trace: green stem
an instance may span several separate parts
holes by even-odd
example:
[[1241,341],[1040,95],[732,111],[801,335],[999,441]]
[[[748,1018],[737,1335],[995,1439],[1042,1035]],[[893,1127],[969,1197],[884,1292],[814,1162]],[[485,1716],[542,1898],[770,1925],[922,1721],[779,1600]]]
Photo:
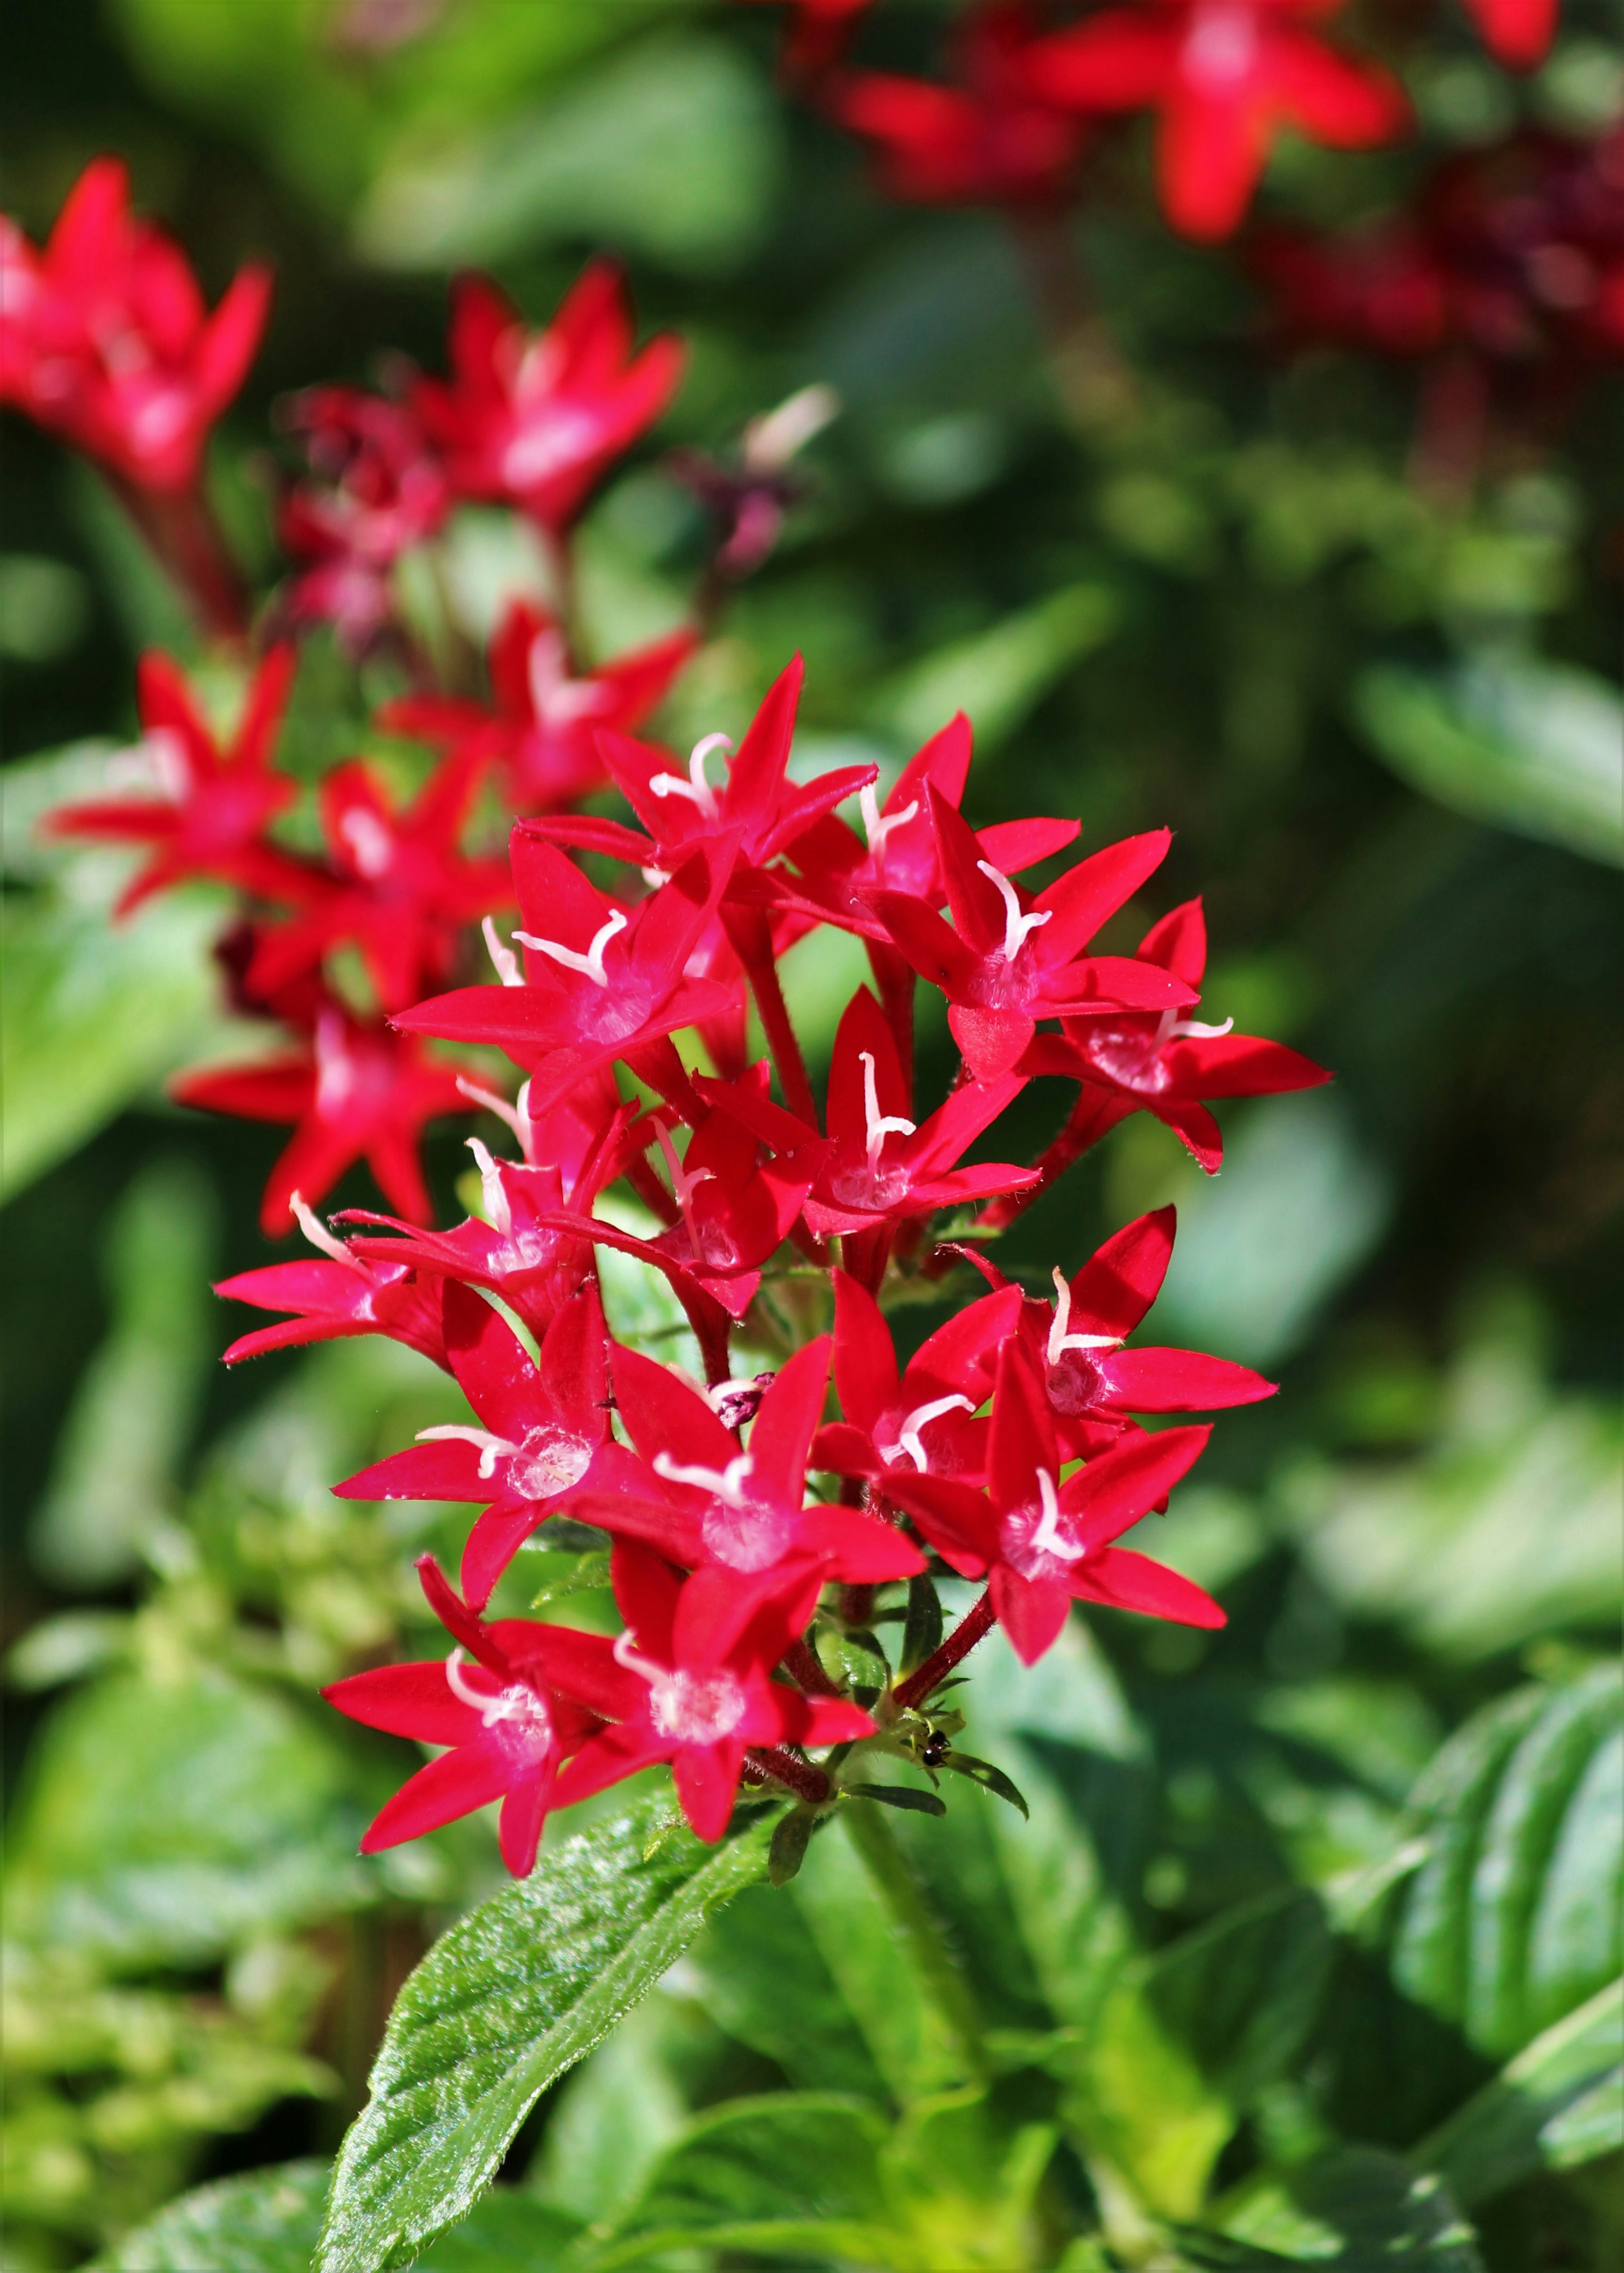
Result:
[[883,1903],[907,1947],[925,1993],[963,2058],[968,2073],[976,2081],[984,2080],[990,2071],[978,2019],[968,1984],[931,1909],[924,1892],[885,1820],[881,1806],[870,1800],[852,1797],[840,1811],[857,1851]]

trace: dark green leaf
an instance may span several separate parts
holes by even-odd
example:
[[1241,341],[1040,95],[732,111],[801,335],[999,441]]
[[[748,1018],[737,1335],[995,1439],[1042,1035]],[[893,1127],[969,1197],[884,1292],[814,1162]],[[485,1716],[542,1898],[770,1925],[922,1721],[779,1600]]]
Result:
[[488,2192],[454,2228],[441,2235],[415,2262],[421,2273],[549,2273],[573,2262],[572,2246],[580,2231],[577,2219],[528,2194],[505,2186]]
[[[876,2101],[884,2098],[887,2086],[795,1898],[752,1887],[717,1915],[692,1947],[688,1962],[699,1977],[706,2009],[730,2035],[781,2065],[794,2085],[808,2090],[854,2093]],[[820,1871],[832,1839],[820,1834],[814,1849],[815,1869]],[[794,1894],[803,1893],[807,1880],[800,1879]],[[861,1919],[853,1919],[854,1933],[861,1932]]]
[[320,2230],[323,2202],[332,2167],[326,2161],[311,2159],[217,2182],[183,2195],[96,2261],[90,2273],[307,2273]]
[[817,1818],[811,1811],[797,1808],[781,1817],[773,1830],[768,1856],[768,1875],[774,1888],[781,1887],[798,1875]]
[[927,1575],[909,1579],[899,1672],[906,1675],[925,1662],[939,1645],[943,1635],[943,1617],[939,1596],[934,1583]]
[[341,2150],[319,2259],[321,2273],[370,2273],[428,2240],[464,2215],[491,2179],[520,2123],[543,2089],[595,2045],[686,1948],[712,1910],[765,1873],[768,1834],[764,1820],[715,1849],[682,1833],[645,1857],[649,1831],[668,1804],[658,1797],[544,1855],[531,1876],[483,1903],[443,1937],[409,1978],[397,2000],[370,2082],[372,2096]]
[[1402,1893],[1392,1933],[1391,1965],[1402,1992],[1461,2029],[1480,2052],[1512,2052],[1620,1972],[1624,1949],[1624,1699],[1616,1669],[1603,1664],[1565,1687],[1526,1689],[1492,1706],[1457,1733],[1418,1785],[1411,1804],[1414,1831],[1427,1842],[1427,1857]]
[[1411,2154],[1416,2166],[1440,2172],[1458,2201],[1471,2208],[1542,2166],[1563,2168],[1617,2150],[1624,2141],[1624,1984],[1616,1981],[1527,2045],[1500,2074]]
[[995,1765],[956,1751],[951,1751],[938,1763],[941,1767],[966,1776],[988,1792],[1003,1799],[1029,1820],[1030,1811],[1024,1797],[1010,1778]]
[[1399,2158],[1366,2147],[1337,2148],[1278,2178],[1265,2176],[1247,2185],[1224,2220],[1222,2235],[1181,2228],[1178,2237],[1184,2254],[1195,2263],[1232,2273],[1268,2273],[1268,2269],[1308,2261],[1340,2273],[1401,2273],[1403,2268],[1426,2273],[1483,2273],[1475,2238],[1440,2179],[1431,2173],[1418,2176]]
[[892,1807],[938,1816],[946,1815],[946,1804],[937,1795],[909,1787],[866,1783],[852,1783],[844,1788],[854,1796],[867,1798]]
[[1328,1977],[1332,1951],[1331,1932],[1317,1898],[1304,1889],[1290,1889],[1244,1904],[1160,1953],[1143,1975],[1141,1993],[1164,2026],[1187,2047],[1201,2069],[1237,2107],[1244,2106],[1260,2088],[1288,2072],[1312,2026]]

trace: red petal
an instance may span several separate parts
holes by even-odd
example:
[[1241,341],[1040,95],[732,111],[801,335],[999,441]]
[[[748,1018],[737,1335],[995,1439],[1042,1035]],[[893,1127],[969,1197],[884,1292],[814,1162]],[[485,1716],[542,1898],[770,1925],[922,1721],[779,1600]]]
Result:
[[1134,1412],[1207,1411],[1250,1404],[1276,1394],[1277,1386],[1246,1367],[1217,1357],[1169,1348],[1147,1347],[1104,1355],[1098,1362],[1112,1405]]
[[1031,1580],[1022,1578],[1005,1564],[994,1564],[989,1582],[995,1615],[1021,1662],[1029,1667],[1044,1655],[1058,1638],[1064,1626],[1071,1606],[1067,1587],[1058,1579]]
[[1109,1238],[1070,1282],[1072,1302],[1071,1331],[1097,1332],[1124,1338],[1137,1327],[1159,1294],[1171,1257],[1176,1229],[1176,1209],[1170,1205],[1141,1216]]
[[1073,1518],[1072,1534],[1092,1549],[1112,1540],[1164,1499],[1199,1458],[1211,1433],[1210,1426],[1186,1426],[1145,1435],[1137,1431],[1069,1477],[1060,1491],[1060,1508]]
[[842,1269],[832,1273],[834,1299],[834,1366],[835,1384],[842,1413],[859,1429],[868,1433],[900,1392],[899,1374],[891,1333],[873,1297]]
[[464,1744],[478,1733],[482,1724],[476,1710],[452,1694],[443,1660],[426,1662],[399,1664],[364,1671],[335,1682],[322,1690],[323,1696],[340,1711],[367,1726],[422,1742],[443,1745]]
[[426,1834],[499,1798],[506,1789],[513,1769],[494,1733],[482,1730],[476,1737],[433,1760],[415,1774],[384,1806],[361,1841],[361,1852],[373,1853]]
[[1221,1628],[1227,1624],[1226,1614],[1201,1587],[1175,1572],[1133,1550],[1110,1547],[1097,1555],[1089,1557],[1075,1576],[1074,1590],[1077,1597],[1183,1624],[1210,1629]]

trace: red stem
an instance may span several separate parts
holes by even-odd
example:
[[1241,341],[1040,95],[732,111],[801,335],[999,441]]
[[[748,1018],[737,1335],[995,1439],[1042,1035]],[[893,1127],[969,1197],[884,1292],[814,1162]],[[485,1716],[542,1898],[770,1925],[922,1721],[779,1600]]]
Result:
[[707,1387],[715,1387],[730,1379],[729,1347],[733,1321],[722,1305],[694,1282],[677,1275],[670,1280],[698,1340]]
[[1039,1174],[1037,1182],[989,1202],[977,1217],[978,1228],[1003,1231],[1040,1197],[1064,1170],[1134,1109],[1133,1101],[1091,1084],[1080,1084],[1077,1099],[1062,1129],[1034,1164]]
[[201,487],[178,491],[161,491],[143,487],[116,471],[103,468],[104,476],[160,564],[191,602],[209,636],[240,648],[246,645],[251,624],[249,590]]
[[728,934],[745,967],[778,1076],[780,1087],[788,1108],[815,1129],[820,1125],[802,1053],[782,994],[771,942],[770,925],[765,911],[754,908],[728,907],[723,911]]
[[906,1709],[920,1704],[935,1689],[990,1631],[995,1617],[990,1590],[983,1595],[935,1653],[893,1692],[895,1706]]
[[895,1041],[905,1084],[904,1113],[911,1113],[914,1084],[916,972],[899,950],[887,942],[870,940],[865,942],[871,968],[879,991],[882,1008]]
[[812,1763],[797,1759],[781,1747],[754,1746],[746,1757],[746,1767],[754,1767],[766,1772],[804,1800],[817,1805],[828,1800],[834,1788],[827,1775]]
[[808,1694],[837,1699],[842,1693],[838,1686],[827,1675],[805,1636],[796,1639],[785,1653],[782,1662],[802,1690]]

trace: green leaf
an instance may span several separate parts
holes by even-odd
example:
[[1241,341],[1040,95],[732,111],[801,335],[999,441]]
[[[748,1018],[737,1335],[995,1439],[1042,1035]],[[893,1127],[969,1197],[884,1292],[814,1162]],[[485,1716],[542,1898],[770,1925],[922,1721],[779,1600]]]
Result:
[[644,252],[676,269],[701,274],[733,266],[759,238],[773,210],[779,163],[778,121],[763,77],[733,42],[691,34],[649,39],[543,106],[522,111],[432,159],[414,149],[384,174],[360,217],[356,236],[364,254],[386,266],[432,270],[533,254],[550,242],[607,241]]
[[1604,1663],[1563,1688],[1527,1688],[1486,1708],[1447,1744],[1412,1795],[1411,1834],[1427,1841],[1427,1857],[1402,1890],[1390,1932],[1394,1981],[1406,1995],[1460,2028],[1475,2048],[1492,2055],[1510,2054],[1619,1973],[1624,1953],[1624,1695],[1616,1668]]
[[[795,2086],[806,2090],[854,2093],[876,2102],[886,2097],[886,2083],[797,1900],[764,1888],[749,1888],[713,1919],[689,1954],[706,2009],[728,2034],[781,2066]],[[817,1870],[824,1868],[824,1851],[833,1842],[826,1833],[816,1842]],[[852,1920],[854,1936],[862,1932],[861,1917]],[[797,1819],[793,1813],[780,1818],[780,1827]]]
[[986,630],[926,657],[906,672],[883,704],[885,721],[909,749],[922,742],[961,708],[975,721],[977,754],[982,758],[1011,735],[1077,662],[1111,638],[1120,619],[1120,604],[1114,591],[1098,581],[1070,584]]
[[939,1646],[943,1634],[943,1617],[940,1602],[934,1582],[924,1576],[909,1580],[905,1624],[898,1671],[904,1676],[924,1664]]
[[530,1608],[538,1609],[580,1592],[600,1589],[610,1584],[610,1556],[606,1550],[594,1549],[580,1552],[543,1549],[527,1558],[525,1568],[531,1573],[543,1576],[543,1582],[531,1598]]
[[8,1843],[6,1902],[9,1927],[32,1938],[94,1952],[109,1965],[206,1964],[254,1936],[372,1899],[378,1880],[355,1852],[366,1818],[343,1753],[282,1698],[211,1669],[161,1682],[119,1672],[67,1699],[53,1713],[34,1750]]
[[797,1808],[781,1817],[775,1826],[769,1848],[768,1875],[773,1887],[781,1889],[799,1873],[817,1818],[812,1811]]
[[911,1787],[864,1783],[850,1783],[844,1788],[850,1795],[872,1800],[887,1806],[940,1817],[947,1813],[946,1804],[937,1795]]
[[1491,2197],[1540,2167],[1566,2168],[1619,2150],[1624,2140],[1624,1980],[1614,1982],[1527,2045],[1495,2078],[1411,2154],[1416,2167],[1440,2172],[1457,2201],[1469,2207]]
[[[692,2037],[692,2015],[683,2003],[657,1991],[632,2012],[565,2081],[549,2109],[541,2149],[525,2180],[527,2192],[566,2216],[588,2223],[613,2221],[639,2190],[653,2164],[688,2121],[689,2111],[667,2055],[674,2042],[685,2043]],[[500,2197],[495,2189],[475,2207],[475,2217]],[[434,2245],[432,2258],[449,2245],[450,2236]]]
[[649,1830],[668,1803],[655,1797],[625,1816],[596,1826],[543,1857],[532,1874],[478,1907],[438,1942],[400,1992],[370,2082],[371,2097],[343,2143],[318,2262],[321,2273],[372,2273],[461,2217],[491,2179],[520,2125],[544,2088],[595,2045],[686,1948],[710,1913],[765,1872],[768,1831],[762,1821],[715,1849],[682,1833],[644,1858]]
[[227,2179],[186,2193],[96,2261],[88,2273],[307,2273],[319,2232],[323,2202],[332,2167],[326,2161],[311,2159]]
[[[1371,2148],[1333,2149],[1278,2179],[1266,2176],[1245,2187],[1222,2223],[1227,2243],[1208,2233],[1181,2228],[1177,2239],[1194,2263],[1224,2269],[1224,2273],[1266,2273],[1268,2269],[1306,2261],[1343,2273],[1396,2273],[1409,2267],[1426,2273],[1483,2273],[1475,2238],[1439,2177],[1418,2174],[1399,2158]],[[1233,2241],[1252,2245],[1238,2254]]]
[[1029,1821],[1030,1811],[1025,1797],[1011,1779],[995,1765],[962,1752],[949,1751],[938,1764],[943,1768],[965,1776],[990,1793],[1003,1799]]
[[580,2222],[565,2212],[513,2187],[498,2187],[486,2194],[465,2217],[414,2261],[419,2273],[553,2273],[575,2265]]
[[1624,707],[1615,688],[1589,672],[1528,657],[1485,656],[1478,656],[1445,680],[1393,666],[1378,666],[1364,672],[1354,691],[1357,717],[1379,754],[1410,785],[1457,813],[1615,865],[1624,865],[1624,820],[1619,799],[1618,754],[1624,731]]

